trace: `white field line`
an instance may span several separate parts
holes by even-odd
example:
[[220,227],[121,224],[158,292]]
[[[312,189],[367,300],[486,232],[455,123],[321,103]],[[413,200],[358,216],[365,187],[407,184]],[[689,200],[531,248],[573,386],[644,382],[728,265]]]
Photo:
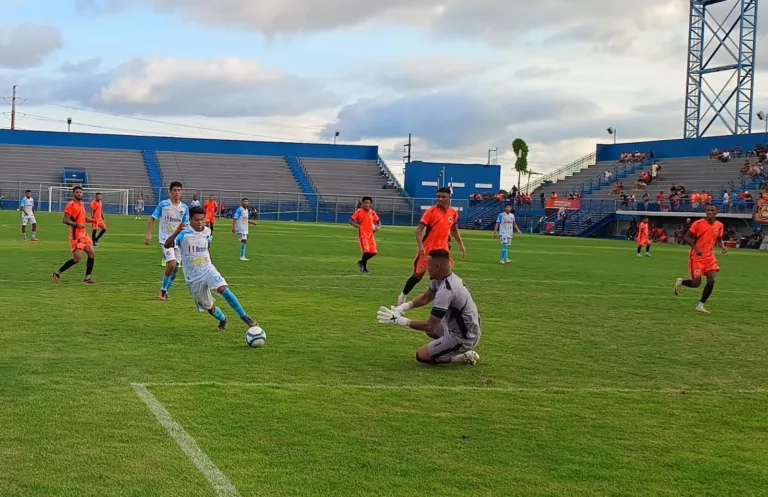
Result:
[[193,439],[172,417],[166,408],[149,392],[144,384],[131,384],[137,395],[148,407],[155,416],[160,425],[167,431],[198,470],[208,481],[213,487],[219,497],[240,497],[240,494],[231,482],[214,464]]
[[512,393],[545,394],[561,394],[565,393],[584,394],[630,394],[637,393],[660,394],[700,394],[717,395],[740,394],[763,394],[768,393],[768,388],[740,389],[715,389],[677,388],[655,389],[608,387],[581,388],[559,387],[546,387],[542,388],[524,387],[488,387],[464,385],[453,386],[431,385],[399,385],[377,384],[325,384],[303,383],[253,382],[231,382],[204,381],[200,382],[151,382],[139,384],[144,387],[187,387],[210,386],[246,388],[298,389],[357,390],[429,391],[468,392],[489,392]]

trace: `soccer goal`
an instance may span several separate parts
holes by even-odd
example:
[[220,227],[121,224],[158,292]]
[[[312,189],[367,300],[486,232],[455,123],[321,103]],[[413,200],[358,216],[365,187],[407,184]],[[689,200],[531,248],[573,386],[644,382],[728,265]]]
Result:
[[[128,215],[129,203],[130,189],[106,189],[83,187],[83,201],[88,207],[90,213],[90,203],[95,199],[96,193],[101,193],[105,214],[113,214]],[[50,186],[48,192],[48,212],[63,212],[66,206],[72,199],[72,186]]]

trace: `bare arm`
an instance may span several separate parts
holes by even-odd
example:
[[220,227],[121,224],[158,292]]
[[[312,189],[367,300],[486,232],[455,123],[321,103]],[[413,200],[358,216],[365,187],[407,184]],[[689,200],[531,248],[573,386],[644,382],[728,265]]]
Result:
[[145,245],[149,245],[151,241],[151,232],[153,228],[155,221],[154,217],[150,216],[149,218],[147,230],[145,237]]
[[466,250],[457,225],[455,223],[451,229],[451,234],[458,243],[462,258],[466,258]]
[[517,234],[522,234],[522,232],[519,228],[516,222],[516,221],[512,224],[514,225],[514,229],[519,233]]
[[355,219],[350,218],[349,224],[359,231],[360,228],[360,224],[357,222],[353,220]]
[[497,238],[498,236],[500,225],[500,223],[498,222],[495,223],[494,232],[494,238]]
[[423,244],[423,234],[425,225],[420,223],[417,227],[415,233],[416,240],[418,252],[419,256],[423,257],[425,255],[425,250]]
[[725,254],[728,252],[728,248],[724,245],[724,241],[722,237],[718,239],[717,246],[719,246],[721,250],[722,253]]
[[66,225],[72,227],[77,227],[77,223],[76,222],[72,220],[70,216],[66,214],[64,214],[62,222]]
[[701,250],[696,246],[696,241],[689,229],[685,234],[684,237],[684,242],[688,245],[695,251],[697,255],[701,256],[702,254]]
[[185,223],[181,223],[170,237],[164,242],[164,248],[169,249],[174,248],[176,240],[178,236],[186,227]]
[[408,326],[410,329],[427,333],[429,335],[435,335],[441,323],[442,319],[435,316],[434,315],[430,315],[427,321],[410,321]]

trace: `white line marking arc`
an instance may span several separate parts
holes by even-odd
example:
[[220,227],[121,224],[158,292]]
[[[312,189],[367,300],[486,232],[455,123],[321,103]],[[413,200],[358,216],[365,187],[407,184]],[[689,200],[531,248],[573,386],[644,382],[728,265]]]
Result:
[[160,425],[166,430],[198,470],[208,481],[213,487],[219,497],[242,497],[238,491],[231,482],[215,465],[194,440],[172,417],[168,410],[149,392],[144,384],[131,384],[137,395],[148,407],[155,416]]

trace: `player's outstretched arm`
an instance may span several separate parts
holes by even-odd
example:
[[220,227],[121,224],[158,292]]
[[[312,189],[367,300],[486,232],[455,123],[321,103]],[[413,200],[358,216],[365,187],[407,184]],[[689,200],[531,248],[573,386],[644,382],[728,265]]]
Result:
[[459,245],[459,247],[462,258],[466,258],[466,249],[458,228],[458,225],[454,224],[451,229],[451,234],[456,241]]
[[412,300],[412,301],[404,303],[394,308],[394,311],[401,315],[410,310],[420,308],[425,306],[429,304],[434,301],[435,295],[431,290],[432,289],[427,288],[425,292]]
[[427,321],[412,321],[404,317],[393,310],[382,306],[377,313],[377,319],[380,324],[396,325],[408,328],[414,331],[420,332],[424,332],[431,336],[435,335],[443,317],[437,317],[435,309]]

